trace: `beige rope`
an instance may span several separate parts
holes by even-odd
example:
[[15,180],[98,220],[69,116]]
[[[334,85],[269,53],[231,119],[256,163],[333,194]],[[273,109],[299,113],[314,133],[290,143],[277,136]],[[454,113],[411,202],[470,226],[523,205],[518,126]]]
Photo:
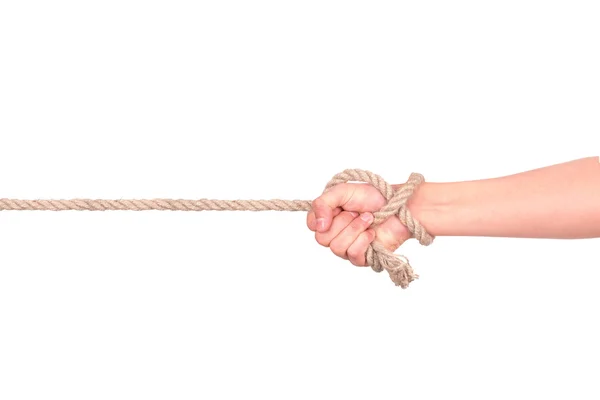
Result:
[[[36,200],[0,199],[0,211],[65,211],[69,210],[86,211],[100,211],[119,210],[136,211],[159,210],[182,211],[311,211],[312,202],[305,200],[283,200],[279,199],[263,200],[227,200],[205,199],[192,200],[176,199],[136,199],[104,200],[100,199]],[[357,169],[347,169],[333,177],[327,184],[324,191],[338,184],[354,181],[369,183],[379,190],[388,202],[380,211],[374,213],[373,227],[396,215],[422,245],[430,245],[434,239],[417,220],[413,218],[406,204],[415,190],[424,180],[423,175],[412,173],[406,183],[396,190],[379,176],[369,171]],[[388,250],[375,240],[367,251],[366,260],[375,272],[386,270],[395,284],[405,288],[418,277],[405,257],[396,255]]]

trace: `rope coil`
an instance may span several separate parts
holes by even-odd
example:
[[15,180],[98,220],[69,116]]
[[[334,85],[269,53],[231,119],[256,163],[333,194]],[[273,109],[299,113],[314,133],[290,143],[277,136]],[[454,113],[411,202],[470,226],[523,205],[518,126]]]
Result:
[[[229,200],[207,199],[190,200],[180,199],[124,199],[114,200],[92,199],[26,200],[1,198],[0,203],[0,211],[147,211],[151,210],[170,211],[312,211],[312,201],[272,199],[268,200]],[[412,215],[407,206],[407,202],[419,185],[424,182],[423,175],[416,173],[412,173],[405,184],[396,190],[381,177],[369,171],[358,169],[346,169],[333,177],[325,187],[324,192],[338,184],[354,181],[372,184],[388,201],[379,211],[375,212],[372,226],[376,226],[393,216],[397,216],[421,245],[430,245],[434,239]],[[375,240],[369,247],[366,254],[367,262],[375,272],[387,271],[395,285],[406,289],[413,280],[418,278],[406,257],[396,255]]]

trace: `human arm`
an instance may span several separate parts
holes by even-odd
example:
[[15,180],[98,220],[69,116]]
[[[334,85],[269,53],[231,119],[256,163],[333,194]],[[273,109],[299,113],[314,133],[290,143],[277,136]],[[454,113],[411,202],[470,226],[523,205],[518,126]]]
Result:
[[[501,177],[469,181],[443,183],[427,182],[420,185],[407,204],[412,214],[432,236],[478,236],[546,238],[568,239],[600,237],[600,163],[598,157],[588,157]],[[307,224],[320,244],[331,248],[336,255],[348,259],[355,265],[365,265],[364,254],[369,244],[376,238],[392,252],[411,236],[397,217],[391,218],[380,226],[372,228],[370,223],[349,212],[357,212],[367,216],[381,208],[386,199],[371,185],[345,183],[336,186],[313,201],[313,210],[307,215]]]
[[412,213],[433,236],[473,236],[570,239],[600,237],[600,163],[598,157],[589,157],[496,178],[450,183],[424,183],[407,204]]

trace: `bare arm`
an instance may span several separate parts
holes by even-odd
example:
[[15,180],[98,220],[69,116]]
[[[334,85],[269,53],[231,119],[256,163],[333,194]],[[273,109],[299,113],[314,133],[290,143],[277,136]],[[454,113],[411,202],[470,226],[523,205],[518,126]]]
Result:
[[413,214],[433,236],[485,236],[506,237],[563,238],[567,239],[600,237],[600,161],[598,157],[589,157],[503,177],[472,181],[445,183],[424,183],[408,204]]

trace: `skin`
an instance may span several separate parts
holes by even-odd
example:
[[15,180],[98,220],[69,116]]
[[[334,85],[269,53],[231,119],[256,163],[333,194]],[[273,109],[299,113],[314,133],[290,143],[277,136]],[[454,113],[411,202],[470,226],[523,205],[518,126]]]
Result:
[[[600,238],[600,158],[588,157],[502,177],[470,181],[441,183],[426,182],[421,185],[407,203],[409,210],[433,236],[470,236],[569,239]],[[396,216],[372,228],[373,214],[385,204],[385,198],[371,185],[359,183],[337,184],[312,202],[312,209],[307,216],[307,225],[320,245],[330,248],[333,253],[357,266],[366,266],[365,254],[369,245],[376,240],[393,252],[412,236]]]

